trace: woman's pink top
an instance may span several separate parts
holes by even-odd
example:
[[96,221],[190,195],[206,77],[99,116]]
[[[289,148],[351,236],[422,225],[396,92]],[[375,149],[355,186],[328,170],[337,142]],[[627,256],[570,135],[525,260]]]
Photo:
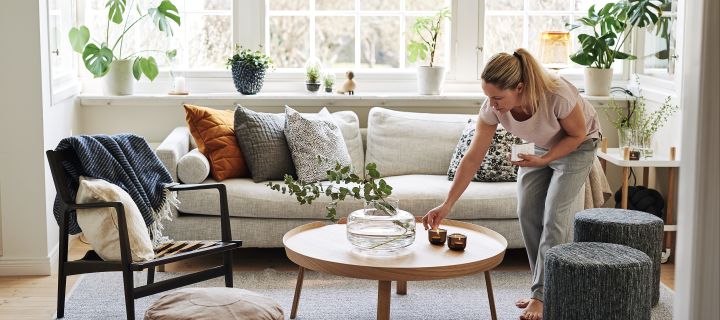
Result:
[[500,123],[508,131],[526,141],[535,143],[539,147],[550,149],[566,135],[559,121],[567,117],[578,103],[584,113],[587,138],[600,138],[600,126],[596,110],[590,102],[581,97],[576,87],[563,78],[559,78],[557,91],[546,95],[547,103],[539,105],[536,113],[526,120],[517,122],[510,112],[501,113],[488,106],[488,99],[486,99],[480,111],[479,116],[484,123],[492,125]]

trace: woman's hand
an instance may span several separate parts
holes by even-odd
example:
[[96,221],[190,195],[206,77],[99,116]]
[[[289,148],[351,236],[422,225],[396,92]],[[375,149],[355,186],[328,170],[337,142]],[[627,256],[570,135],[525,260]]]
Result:
[[441,222],[450,212],[450,208],[444,205],[441,205],[431,210],[424,216],[423,216],[422,220],[425,230],[428,230],[429,228],[436,229],[438,228]]
[[524,160],[519,161],[513,161],[512,164],[521,167],[542,167],[548,164],[548,161],[544,158],[540,156],[528,154],[518,154],[518,157]]

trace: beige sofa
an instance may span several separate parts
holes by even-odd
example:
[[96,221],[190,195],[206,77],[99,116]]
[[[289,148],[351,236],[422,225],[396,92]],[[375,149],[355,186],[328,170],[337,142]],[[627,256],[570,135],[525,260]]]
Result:
[[[433,114],[402,112],[381,108],[373,108],[369,111],[367,130],[360,130],[356,114],[345,111],[341,115],[345,123],[342,131],[354,165],[374,162],[386,181],[393,187],[393,196],[400,200],[400,208],[420,217],[443,201],[452,183],[446,176],[451,156],[466,124],[471,115],[449,114]],[[294,198],[269,189],[265,183],[255,183],[249,178],[223,180],[227,187],[233,237],[244,241],[244,247],[282,247],[282,237],[285,232],[297,226],[325,218],[326,213],[324,208],[328,201],[317,201],[310,205],[299,205]],[[477,224],[490,228],[505,236],[510,248],[522,248],[523,244],[516,213],[516,182],[498,182],[494,183],[472,182],[454,208],[449,218]],[[174,239],[214,239],[219,233],[217,195],[210,190],[179,193],[179,211],[173,221],[166,223],[164,233]],[[175,128],[155,151],[177,181],[178,160],[196,146],[186,126]],[[338,216],[346,216],[349,212],[361,208],[360,201],[344,201],[337,206]],[[583,208],[584,190],[578,190],[578,197],[574,205],[579,213]],[[204,183],[216,182],[209,177]],[[357,137],[362,136],[363,144]]]

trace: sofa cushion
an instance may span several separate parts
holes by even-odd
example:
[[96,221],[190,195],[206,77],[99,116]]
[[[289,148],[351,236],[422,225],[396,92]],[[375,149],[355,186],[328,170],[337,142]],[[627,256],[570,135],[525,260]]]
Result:
[[295,175],[295,169],[284,132],[285,122],[285,114],[256,112],[238,105],[235,111],[235,134],[254,181],[259,182],[270,180],[282,180],[285,174]]
[[353,170],[357,175],[362,176],[364,172],[364,150],[362,136],[359,124],[359,120],[357,114],[352,111],[340,111],[332,113],[332,116],[339,127],[341,131],[352,162]]
[[190,105],[185,106],[187,124],[194,139],[198,145],[198,149],[209,159],[211,166],[211,174],[215,180],[221,181],[228,178],[239,177],[249,177],[249,171],[246,164],[234,133],[234,110],[220,110],[209,108]]
[[[472,181],[491,182],[516,181],[518,168],[517,166],[513,166],[510,159],[511,148],[513,144],[521,144],[522,140],[516,137],[501,126],[498,125],[490,146],[485,156],[481,165],[473,176]],[[454,180],[457,169],[470,146],[475,133],[477,121],[469,120],[453,154],[448,171],[448,180]]]
[[178,178],[180,182],[190,184],[201,183],[207,178],[210,172],[210,164],[208,159],[196,148],[181,157],[178,162],[177,169]]
[[365,163],[376,163],[379,172],[384,176],[393,176],[411,174],[447,175],[448,165],[458,141],[468,120],[474,117],[473,115],[449,114],[436,114],[403,112],[374,107],[370,111],[368,117],[367,148],[366,152]]
[[[285,136],[289,147],[299,180],[311,182],[326,180],[327,176],[326,171],[332,168],[337,164],[344,166],[351,165],[351,159],[340,129],[334,119],[324,107],[319,114],[313,116],[303,115],[291,108],[286,106]],[[326,160],[322,163],[318,163],[318,155]]]
[[[272,190],[264,183],[255,183],[248,179],[229,179],[224,182],[227,187],[230,215],[240,217],[295,219],[324,219],[326,215],[325,207],[329,202],[329,198],[323,197],[309,205],[300,205],[294,197]],[[516,219],[516,182],[498,182],[494,183],[472,182],[456,204],[449,218],[456,219]],[[419,217],[442,202],[450,189],[452,182],[447,180],[447,175],[409,175],[383,178],[393,187],[393,196],[400,200],[399,207]],[[180,202],[179,211],[186,213],[213,215],[219,215],[219,207],[216,190],[200,190],[177,193]],[[347,216],[351,211],[361,209],[362,202],[355,200],[349,201],[340,201],[337,208],[338,217]],[[206,183],[214,182],[211,178]]]

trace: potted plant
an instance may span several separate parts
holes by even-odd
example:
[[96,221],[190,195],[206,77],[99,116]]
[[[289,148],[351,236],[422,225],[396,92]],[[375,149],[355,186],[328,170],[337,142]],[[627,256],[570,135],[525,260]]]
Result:
[[306,87],[308,91],[313,92],[317,92],[319,89],[321,84],[319,80],[322,70],[322,65],[319,59],[313,57],[307,61],[305,65],[306,73]]
[[[164,52],[157,50],[145,50],[129,53],[122,51],[125,37],[131,29],[143,20],[151,18],[159,31],[163,32],[168,36],[173,36],[172,24],[181,25],[177,7],[169,0],[160,1],[159,6],[141,10],[140,5],[131,3],[130,8],[126,8],[126,0],[111,0],[106,3],[108,14],[107,28],[104,39],[100,38],[91,38],[89,29],[84,25],[77,28],[73,27],[69,32],[69,40],[74,51],[82,54],[82,59],[86,68],[95,78],[104,77],[105,83],[105,93],[111,95],[131,95],[134,91],[134,83],[131,76],[138,80],[143,74],[151,81],[155,79],[158,74],[158,66],[155,58],[150,55],[142,55],[151,52]],[[111,22],[114,27],[122,25],[120,35],[115,39],[110,39],[110,30]],[[130,22],[131,13],[137,11],[140,16]]]
[[427,95],[437,95],[441,93],[441,87],[444,81],[445,73],[444,67],[435,65],[435,55],[437,51],[438,39],[441,32],[442,23],[446,20],[450,18],[450,9],[445,7],[432,17],[418,17],[412,27],[416,38],[411,38],[407,48],[409,62],[413,63],[419,60],[425,60],[429,58],[429,64],[426,66],[418,66],[418,89],[420,94]]
[[608,96],[613,73],[612,64],[617,59],[635,60],[635,56],[621,51],[633,28],[636,27],[641,28],[653,25],[659,20],[660,8],[656,1],[646,0],[623,0],[616,3],[608,3],[596,12],[594,5],[589,8],[587,16],[577,20],[578,24],[571,26],[571,30],[583,26],[588,27],[593,33],[582,33],[577,36],[582,48],[570,55],[570,59],[575,63],[585,66],[585,91],[586,95],[601,96]]
[[627,147],[639,149],[644,157],[650,157],[654,156],[653,141],[654,134],[663,126],[673,114],[679,110],[679,107],[670,103],[672,97],[668,96],[662,105],[653,112],[648,112],[646,106],[645,99],[641,94],[635,95],[628,91],[625,92],[633,97],[628,103],[627,108],[618,106],[615,100],[610,100],[609,108],[605,111],[615,113],[614,117],[608,115],[613,125],[618,129],[619,145],[620,148]]
[[336,77],[334,73],[330,72],[328,72],[324,74],[323,79],[323,83],[325,88],[325,92],[328,93],[332,93],[333,91],[333,86],[335,82]]
[[242,49],[240,45],[235,45],[235,53],[226,63],[227,67],[231,69],[234,83],[236,90],[242,94],[247,95],[253,95],[258,93],[263,86],[265,73],[268,69],[274,68],[274,64],[271,58],[259,50]]
[[[308,182],[295,180],[291,175],[285,175],[284,180],[285,187],[269,181],[266,185],[272,189],[295,197],[300,204],[311,204],[323,195],[330,198],[330,203],[326,206],[327,218],[334,222],[338,222],[336,207],[339,201],[350,199],[364,200],[364,208],[350,213],[347,219],[347,232],[348,240],[355,246],[359,248],[373,251],[392,251],[411,245],[415,238],[415,219],[413,215],[405,211],[399,210],[397,199],[390,198],[393,188],[382,179],[375,163],[368,163],[365,168],[364,178],[352,172],[351,166],[343,166],[336,164],[334,168],[327,171],[328,182]],[[318,162],[321,166],[326,160],[318,155]]]

